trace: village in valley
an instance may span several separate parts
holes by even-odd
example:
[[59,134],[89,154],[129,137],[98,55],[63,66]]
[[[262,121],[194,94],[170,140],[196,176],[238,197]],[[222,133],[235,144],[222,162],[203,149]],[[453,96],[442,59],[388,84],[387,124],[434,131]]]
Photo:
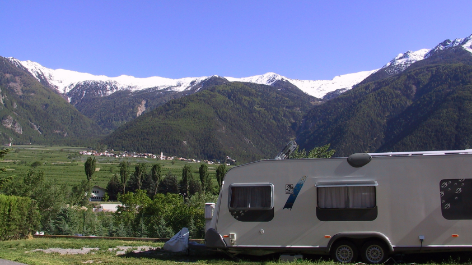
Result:
[[[116,151],[112,150],[110,151],[106,150],[102,152],[97,151],[93,150],[89,150],[87,151],[80,151],[79,153],[82,155],[87,155],[107,157],[122,158],[148,158],[160,160],[176,160],[183,161],[191,163],[205,163],[211,165],[216,163],[218,164],[222,162],[217,161],[216,162],[208,160],[191,159],[182,157],[172,156],[165,156],[162,151],[159,155],[148,153],[141,153],[122,151]],[[225,163],[227,166],[236,164],[236,160],[226,155]]]

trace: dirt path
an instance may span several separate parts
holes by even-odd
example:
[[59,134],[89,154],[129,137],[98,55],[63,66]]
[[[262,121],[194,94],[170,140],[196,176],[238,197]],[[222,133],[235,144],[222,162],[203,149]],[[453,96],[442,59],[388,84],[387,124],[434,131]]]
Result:
[[20,263],[12,261],[1,259],[0,260],[0,265],[28,265],[26,264]]

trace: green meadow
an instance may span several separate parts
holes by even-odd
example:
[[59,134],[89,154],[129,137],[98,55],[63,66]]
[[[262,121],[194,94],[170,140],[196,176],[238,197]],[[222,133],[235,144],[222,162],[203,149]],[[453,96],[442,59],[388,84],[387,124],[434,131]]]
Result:
[[[65,184],[69,186],[77,184],[86,179],[84,164],[89,156],[79,154],[80,151],[91,150],[84,147],[56,146],[24,145],[8,147],[11,151],[0,162],[0,166],[6,169],[5,175],[23,176],[30,170],[43,171],[46,178],[55,180],[57,184]],[[196,163],[176,160],[168,161],[146,158],[122,157],[118,158],[112,157],[96,156],[97,161],[95,174],[93,176],[92,184],[105,188],[111,177],[115,174],[119,174],[119,163],[123,161],[131,162],[133,172],[136,163],[149,163],[148,171],[152,165],[158,163],[162,166],[162,174],[166,175],[169,171],[179,178],[181,177],[183,166],[187,164],[191,166],[194,177],[198,178],[198,169],[201,163]],[[214,177],[218,165],[208,165],[209,173]]]

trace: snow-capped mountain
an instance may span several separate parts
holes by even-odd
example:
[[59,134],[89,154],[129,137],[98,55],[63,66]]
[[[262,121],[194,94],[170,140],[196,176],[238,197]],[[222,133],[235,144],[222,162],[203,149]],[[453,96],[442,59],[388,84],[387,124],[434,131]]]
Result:
[[384,66],[381,68],[383,69],[390,75],[396,74],[402,72],[407,69],[410,65],[416,62],[424,59],[426,54],[431,50],[428,49],[421,49],[417,51],[406,51],[408,52],[398,54],[397,56]]
[[458,38],[452,41],[448,39],[443,42],[439,44],[434,48],[427,54],[426,53],[425,58],[427,58],[433,55],[438,52],[449,49],[457,47],[461,47],[467,51],[472,53],[472,35],[468,36],[470,37],[464,38]]
[[29,61],[20,61],[13,58],[9,58],[11,62],[18,66],[22,66],[28,70],[38,81],[45,81],[61,93],[66,94],[78,85],[84,82],[89,83],[94,81],[108,86],[113,93],[116,90],[128,90],[135,91],[149,88],[166,89],[170,89],[173,91],[182,91],[195,84],[207,79],[209,77],[191,77],[178,79],[174,79],[159,77],[157,76],[145,78],[137,78],[132,76],[124,75],[116,77],[109,77],[102,75],[95,75],[68,70],[60,69],[50,69],[43,66],[36,62]]
[[430,57],[440,52],[457,47],[461,47],[468,52],[472,53],[472,34],[468,38],[457,38],[453,40],[448,39],[442,42],[432,49],[421,49],[417,51],[406,51],[408,52],[398,54],[395,58],[381,68],[384,71],[389,75],[393,75],[402,72],[414,63]]
[[[50,86],[65,96],[68,96],[69,92],[73,91],[75,95],[79,94],[84,95],[88,92],[83,88],[94,87],[94,96],[106,96],[120,90],[138,91],[151,88],[156,91],[171,91],[175,92],[190,91],[198,91],[199,86],[202,82],[211,78],[211,76],[195,77],[190,77],[178,79],[173,79],[156,76],[145,78],[139,78],[127,75],[123,75],[116,77],[109,77],[102,75],[96,75],[61,69],[50,69],[43,66],[36,62],[28,61],[20,61],[14,58],[7,58],[14,64],[27,70],[39,81]],[[232,82],[247,82],[259,84],[272,85],[278,81],[285,81],[289,82],[297,87],[307,94],[318,98],[322,98],[329,93],[349,90],[355,85],[359,83],[378,70],[365,71],[337,76],[330,80],[304,80],[292,79],[270,72],[265,74],[239,78],[229,77],[223,77]],[[399,54],[393,59],[381,68],[382,72],[388,75],[400,74],[414,63],[420,61],[440,52],[453,48],[461,47],[472,54],[472,35],[466,38],[458,38],[454,40],[446,40],[432,49],[423,49],[416,51],[409,51]]]
[[[14,58],[9,58],[11,62],[19,67],[23,67],[29,71],[38,81],[45,83],[59,91],[61,94],[66,95],[76,87],[90,86],[93,83],[102,88],[101,96],[105,96],[119,90],[127,90],[136,91],[151,88],[170,91],[181,92],[194,87],[211,77],[207,76],[201,77],[192,77],[177,79],[164,78],[156,76],[145,78],[138,78],[131,76],[123,75],[116,77],[109,77],[102,75],[95,75],[68,70],[60,69],[50,69],[43,66],[36,62],[28,61],[20,61]],[[331,80],[304,80],[292,79],[270,72],[266,74],[240,78],[229,77],[225,77],[228,81],[235,82],[247,82],[260,84],[271,85],[278,81],[287,81],[296,86],[309,95],[319,98],[321,98],[328,93],[340,89],[351,89],[352,86],[360,82],[376,70],[336,76]]]
[[364,71],[356,73],[342,75],[334,77],[332,80],[306,80],[292,79],[279,75],[275,73],[267,73],[263,75],[260,75],[242,78],[224,77],[229,81],[233,82],[234,81],[255,83],[260,84],[271,85],[278,81],[287,81],[291,83],[307,94],[319,98],[323,98],[327,94],[334,91],[341,89],[349,90],[355,85],[359,83],[363,80],[368,76],[377,71],[376,69],[371,71]]

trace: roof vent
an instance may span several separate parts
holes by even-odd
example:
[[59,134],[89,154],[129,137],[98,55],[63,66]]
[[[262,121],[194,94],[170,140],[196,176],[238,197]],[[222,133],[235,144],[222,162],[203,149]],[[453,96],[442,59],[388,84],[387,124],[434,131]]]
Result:
[[353,167],[359,168],[369,163],[372,159],[372,158],[369,154],[365,153],[357,153],[350,155],[347,159],[348,163]]

